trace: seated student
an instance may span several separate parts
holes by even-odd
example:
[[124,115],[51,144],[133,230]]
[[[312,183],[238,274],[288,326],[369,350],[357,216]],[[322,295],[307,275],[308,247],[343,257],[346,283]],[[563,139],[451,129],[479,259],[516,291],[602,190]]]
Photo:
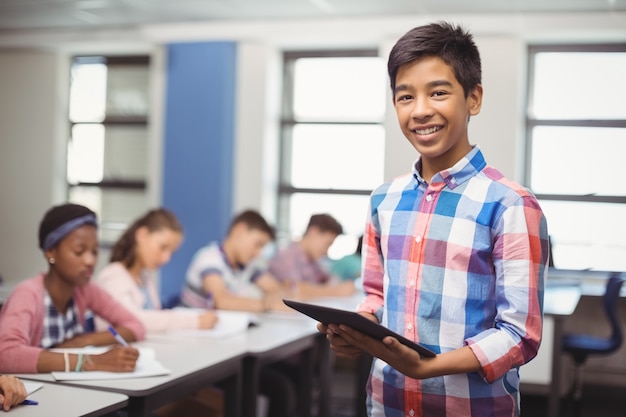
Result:
[[[187,271],[186,284],[181,295],[181,304],[188,307],[204,307],[211,304],[218,309],[263,312],[274,310],[293,311],[282,302],[282,298],[294,298],[269,274],[265,272],[254,262],[259,256],[262,250],[275,236],[274,230],[258,212],[251,210],[246,210],[234,217],[222,242],[213,242],[197,251],[193,258]],[[268,415],[274,417],[293,417],[296,409],[296,391],[293,381],[275,362],[262,368],[260,374],[260,393],[269,399]]]
[[255,262],[266,245],[275,238],[275,231],[257,211],[247,210],[236,216],[232,221],[225,238],[221,243],[213,242],[196,252],[187,271],[186,284],[181,295],[182,306],[201,308],[212,306],[218,309],[258,312],[273,310],[292,311],[281,301],[287,294],[282,287],[272,276],[261,269]]
[[338,235],[343,233],[342,227],[338,221],[328,214],[314,214],[310,218],[307,228],[299,241],[290,243],[287,247],[279,251],[269,262],[269,272],[284,285],[304,298],[331,296],[347,296],[355,293],[355,287],[352,281],[341,282],[322,266],[321,261],[327,257],[328,250]]
[[157,208],[149,211],[139,218],[125,231],[112,248],[110,259],[111,263],[103,268],[97,276],[95,282],[106,290],[139,318],[146,328],[147,332],[159,332],[175,329],[197,328],[204,329],[212,328],[218,319],[216,313],[211,311],[195,314],[178,310],[162,309],[157,287],[155,272],[169,261],[172,254],[178,249],[183,239],[183,229],[174,214],[165,208]]
[[13,376],[7,375],[0,375],[0,403],[4,411],[8,411],[13,406],[18,405],[26,399],[27,395],[27,391],[22,381]]
[[[74,204],[64,204],[48,209],[39,226],[39,244],[48,263],[48,270],[17,285],[4,304],[0,313],[0,372],[15,373],[29,373],[63,371],[97,370],[119,372],[128,372],[134,369],[139,353],[136,348],[120,346],[109,331],[96,332],[90,331],[92,314],[106,319],[123,338],[130,342],[143,339],[145,330],[140,321],[105,291],[90,281],[98,256],[97,222],[95,213],[83,206]],[[88,355],[51,352],[49,349],[91,346],[117,345],[104,353],[96,355]]]

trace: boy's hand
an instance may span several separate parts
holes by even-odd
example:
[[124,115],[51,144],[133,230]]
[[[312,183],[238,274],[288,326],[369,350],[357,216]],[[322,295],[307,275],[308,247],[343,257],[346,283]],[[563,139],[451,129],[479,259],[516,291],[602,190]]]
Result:
[[362,350],[382,360],[395,369],[407,376],[418,379],[422,379],[428,377],[424,372],[424,361],[418,352],[400,343],[396,338],[389,336],[385,337],[382,341],[377,340],[347,326],[343,325],[338,326],[331,324],[328,331],[333,333],[333,339],[340,339],[346,344],[353,347],[357,346]]
[[330,329],[332,325],[327,326],[321,323],[317,323],[317,328],[320,333],[324,333],[329,341],[331,349],[335,352],[337,356],[351,359],[355,359],[360,356],[363,352],[363,350],[354,345],[352,345],[339,335]]

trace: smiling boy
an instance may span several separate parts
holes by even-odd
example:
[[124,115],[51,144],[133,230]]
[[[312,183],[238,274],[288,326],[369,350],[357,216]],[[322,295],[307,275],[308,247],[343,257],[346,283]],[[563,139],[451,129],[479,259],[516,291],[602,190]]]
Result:
[[537,355],[541,338],[544,281],[548,259],[548,236],[545,218],[537,201],[530,191],[507,179],[496,169],[487,165],[479,146],[471,145],[468,136],[468,120],[480,112],[483,94],[480,55],[471,35],[459,27],[444,22],[414,28],[401,37],[390,52],[388,68],[394,105],[402,132],[419,154],[411,172],[379,187],[371,193],[369,214],[363,244],[363,281],[366,297],[357,309],[361,314],[438,353],[434,358],[423,358],[391,337],[377,341],[343,325],[318,325],[319,330],[327,334],[336,353],[341,356],[354,357],[365,351],[375,356],[367,387],[368,416],[519,416],[519,367]]

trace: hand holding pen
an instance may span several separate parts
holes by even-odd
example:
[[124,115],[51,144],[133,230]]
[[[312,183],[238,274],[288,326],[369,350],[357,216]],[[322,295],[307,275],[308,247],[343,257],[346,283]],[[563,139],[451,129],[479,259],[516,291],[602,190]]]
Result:
[[119,344],[125,347],[129,347],[129,345],[127,341],[112,327],[114,326],[109,326],[108,329],[109,331],[113,336]]

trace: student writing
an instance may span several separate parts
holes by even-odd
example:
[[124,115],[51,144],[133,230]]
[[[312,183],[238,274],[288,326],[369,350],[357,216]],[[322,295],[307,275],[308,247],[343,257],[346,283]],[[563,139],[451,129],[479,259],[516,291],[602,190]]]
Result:
[[149,211],[134,221],[120,237],[112,248],[110,259],[111,263],[106,266],[97,274],[95,282],[107,291],[140,319],[149,332],[162,332],[167,330],[193,328],[208,329],[213,327],[217,320],[216,312],[208,310],[204,312],[192,314],[174,309],[162,309],[158,293],[156,271],[168,262],[183,241],[183,230],[178,220],[172,212],[164,208],[158,208]]
[[[121,347],[109,331],[89,332],[89,318],[92,313],[107,320],[124,339],[131,342],[143,339],[145,330],[141,322],[105,291],[91,282],[98,255],[97,222],[95,213],[86,207],[68,203],[50,208],[45,214],[39,226],[39,245],[48,263],[48,271],[20,283],[13,291],[4,304],[0,313],[0,372],[13,373],[28,373],[62,371],[98,370],[118,372],[125,372],[134,370],[139,353],[134,347]],[[51,352],[49,348],[85,347],[83,346],[117,345],[111,349],[99,355],[88,355]]]
[[306,230],[299,241],[292,242],[273,256],[269,263],[268,269],[271,274],[288,288],[290,288],[302,298],[311,298],[329,296],[347,296],[355,293],[355,287],[353,281],[342,282],[321,264],[328,255],[328,250],[338,236],[344,232],[340,223],[329,214],[322,213],[311,215]]

